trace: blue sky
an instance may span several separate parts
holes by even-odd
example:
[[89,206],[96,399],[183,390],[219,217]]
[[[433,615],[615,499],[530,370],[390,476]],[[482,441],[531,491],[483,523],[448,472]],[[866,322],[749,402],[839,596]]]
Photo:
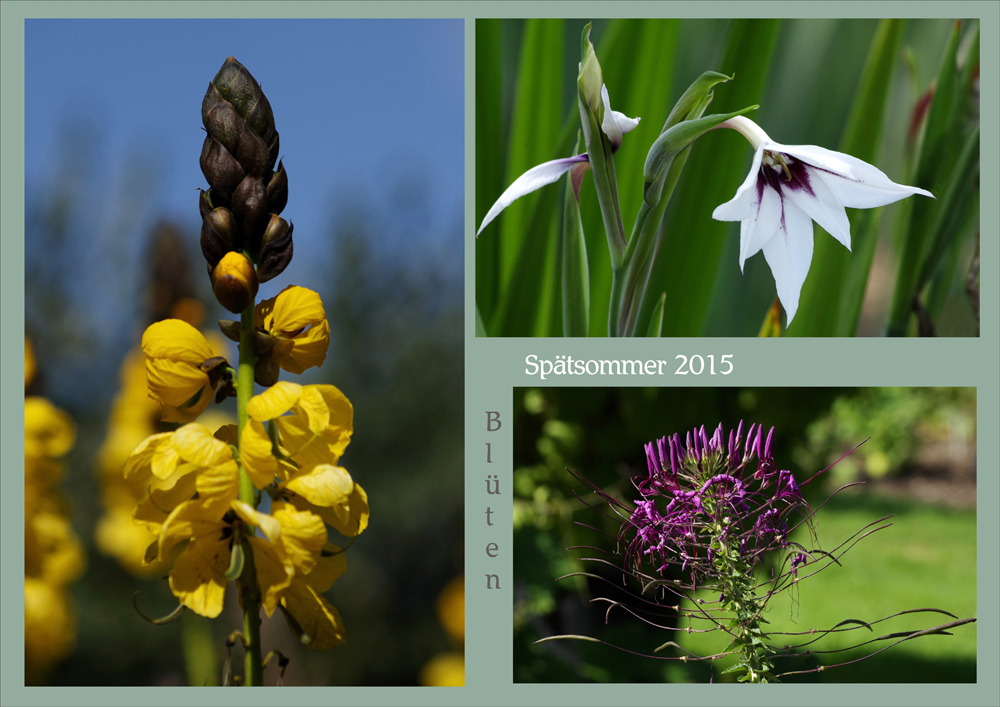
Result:
[[[198,228],[197,189],[208,187],[198,165],[204,134],[199,110],[205,90],[228,56],[235,56],[258,80],[272,105],[289,183],[289,200],[282,216],[294,223],[295,258],[282,276],[262,286],[259,298],[272,296],[290,283],[316,287],[331,275],[331,225],[359,208],[377,235],[370,245],[379,258],[402,262],[411,268],[439,268],[461,283],[463,260],[462,225],[464,182],[464,24],[459,20],[30,20],[25,23],[25,157],[26,207],[44,209],[59,185],[74,192],[87,208],[69,230],[68,258],[77,272],[69,284],[75,306],[85,308],[95,335],[114,351],[135,332],[123,332],[122,320],[137,316],[143,274],[138,269],[151,228],[163,218],[179,223],[197,253]],[[75,184],[67,185],[67,134],[78,135],[76,164],[84,163]],[[31,233],[26,233],[26,261],[49,261],[35,247]]]
[[197,161],[204,140],[199,109],[207,85],[230,54],[240,60],[260,82],[273,108],[291,189],[284,215],[295,223],[296,252],[309,252],[310,238],[325,231],[338,201],[350,201],[353,193],[375,195],[404,177],[418,179],[429,202],[423,212],[429,220],[451,218],[462,209],[464,185],[464,28],[461,20],[30,20],[26,22],[26,183],[29,194],[50,179],[59,164],[60,134],[86,123],[97,126],[94,178],[114,185],[130,159],[140,156],[156,166],[157,178],[150,211],[168,216],[196,215],[197,188],[206,186]]

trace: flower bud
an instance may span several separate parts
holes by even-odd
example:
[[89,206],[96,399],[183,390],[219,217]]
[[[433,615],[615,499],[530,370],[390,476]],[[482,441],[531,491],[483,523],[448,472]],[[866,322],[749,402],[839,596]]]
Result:
[[224,256],[211,272],[211,280],[214,292],[218,301],[228,310],[235,313],[240,313],[253,303],[258,290],[258,278],[253,266],[247,258],[240,253],[231,251]]
[[292,238],[293,226],[275,214],[271,214],[270,220],[262,238],[258,259],[259,278],[261,282],[266,282],[281,273],[287,266],[293,255],[293,245]]
[[602,70],[589,37],[592,25],[588,23],[583,32],[581,52],[582,59],[578,76],[578,84],[580,95],[586,102],[596,117],[599,113],[601,102],[601,91],[603,84],[603,77]]
[[256,168],[244,178],[232,195],[232,210],[241,233],[243,245],[256,261],[263,232],[268,223],[267,201],[265,188]]
[[204,141],[200,162],[201,168],[214,193],[227,203],[231,196],[233,191],[244,178],[245,172],[237,160],[226,149],[221,143],[209,135]]
[[229,210],[223,207],[219,207],[203,213],[201,236],[201,246],[203,254],[210,267],[214,268],[229,250],[240,247],[241,243],[237,237],[238,231],[234,216]]
[[202,117],[205,128],[208,133],[202,155],[202,169],[209,182],[227,201],[244,176],[256,169],[266,186],[270,180],[280,144],[271,108],[259,85],[250,73],[234,57],[229,57],[209,86],[203,100]]
[[287,203],[288,189],[287,175],[283,166],[283,162],[279,162],[278,167],[268,184],[266,189],[269,212],[273,214],[280,214]]

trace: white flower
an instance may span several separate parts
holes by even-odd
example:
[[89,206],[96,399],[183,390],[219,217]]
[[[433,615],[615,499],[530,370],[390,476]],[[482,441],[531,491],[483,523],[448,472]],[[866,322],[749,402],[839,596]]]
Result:
[[929,191],[894,183],[880,170],[854,157],[812,145],[787,146],[772,141],[756,124],[744,117],[737,116],[719,125],[737,130],[751,142],[755,152],[750,172],[732,200],[716,208],[712,218],[723,221],[740,221],[740,266],[742,271],[746,259],[762,250],[774,277],[779,298],[787,314],[787,324],[791,323],[797,309],[801,289],[809,269],[813,252],[813,220],[847,248],[851,248],[849,222],[844,208],[873,208],[889,204],[915,194],[933,197]]
[[[554,160],[532,168],[516,179],[503,193],[484,218],[476,234],[478,236],[489,223],[515,200],[544,186],[555,182],[566,172],[581,163],[589,163],[589,156],[585,153],[573,157]],[[623,114],[611,109],[607,87],[602,85],[602,99],[604,116],[601,127],[612,146],[612,152],[617,151],[621,144],[623,135],[635,129],[640,122],[640,118],[629,118]]]

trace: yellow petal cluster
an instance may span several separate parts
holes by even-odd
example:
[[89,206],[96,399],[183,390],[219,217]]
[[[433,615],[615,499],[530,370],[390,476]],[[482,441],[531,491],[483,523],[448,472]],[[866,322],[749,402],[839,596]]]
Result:
[[[68,515],[69,505],[56,488],[65,470],[60,459],[72,449],[76,433],[71,418],[44,398],[30,396],[25,398],[25,678],[28,685],[41,681],[52,666],[71,652],[75,641],[76,625],[72,604],[67,588],[85,569],[85,557],[82,545],[73,530]],[[35,361],[26,340],[25,377],[27,384],[34,375]]]
[[183,320],[168,319],[152,324],[144,333],[141,346],[146,358],[145,362],[149,397],[161,404],[163,420],[169,422],[189,422],[202,413],[211,401],[215,388],[202,364],[220,355],[197,329]]
[[276,340],[273,354],[279,367],[291,373],[300,374],[310,367],[321,366],[325,359],[329,341],[329,327],[321,299],[316,292],[300,286],[288,286],[275,297],[260,302],[255,309],[255,323],[258,330],[267,333]]
[[[215,618],[222,611],[226,584],[234,567],[234,553],[243,552],[241,542],[245,538],[250,548],[266,614],[271,615],[279,604],[310,638],[309,645],[315,649],[343,642],[343,625],[335,609],[320,595],[345,568],[345,560],[336,549],[335,560],[324,555],[329,540],[324,520],[355,535],[367,524],[367,498],[345,470],[329,464],[299,468],[292,455],[279,443],[281,460],[273,454],[273,443],[264,425],[267,420],[251,419],[243,430],[238,459],[235,455],[236,425],[224,425],[215,432],[195,421],[170,432],[151,435],[134,450],[125,464],[124,477],[142,498],[133,512],[134,521],[143,525],[156,537],[145,553],[146,560],[172,564],[169,576],[171,590],[185,606],[202,615]],[[326,458],[338,460],[352,432],[351,403],[332,386],[298,386],[286,382],[250,400],[252,410],[294,412],[275,421],[279,438],[286,419],[297,432],[295,414],[301,415],[306,429],[313,425],[316,447],[337,450]],[[260,512],[239,500],[240,464],[258,490],[268,489],[273,499],[268,513]]]
[[[347,568],[342,550],[328,541],[327,524],[346,536],[355,537],[367,527],[369,512],[367,495],[339,463],[353,433],[353,409],[349,400],[335,386],[277,382],[278,367],[295,374],[324,362],[329,341],[329,328],[319,295],[305,288],[292,286],[255,307],[258,355],[255,380],[269,388],[247,402],[248,419],[240,431],[232,424],[209,427],[194,419],[204,411],[220,379],[220,353],[194,327],[179,320],[166,320],[148,327],[141,343],[148,397],[160,405],[164,421],[187,423],[173,431],[148,431],[123,463],[123,478],[133,505],[128,520],[143,533],[142,563],[168,573],[171,591],[183,605],[204,616],[214,618],[222,612],[227,582],[244,575],[251,561],[265,614],[269,616],[280,608],[303,643],[316,650],[345,642],[344,626],[338,611],[322,595]],[[110,513],[104,524],[102,545],[138,557],[136,543],[120,534],[121,513]],[[252,505],[241,499],[241,479],[245,474],[258,493]],[[229,338],[238,338],[238,324],[224,321],[222,328]],[[271,503],[256,509],[264,492]]]
[[279,475],[282,479],[279,488],[280,496],[298,508],[316,514],[343,535],[351,537],[360,534],[367,526],[369,514],[367,495],[362,487],[354,481],[348,471],[336,465],[349,443],[353,428],[353,407],[340,390],[330,385],[300,385],[288,382],[280,382],[249,401],[248,415],[258,423],[272,421],[276,427],[281,453],[293,463],[280,465]]
[[[95,542],[101,552],[115,558],[127,572],[140,577],[161,576],[164,570],[159,562],[144,563],[145,551],[157,536],[143,524],[137,524],[132,516],[136,506],[150,495],[147,488],[136,489],[123,477],[123,469],[132,451],[147,437],[168,429],[161,421],[161,405],[149,396],[147,384],[146,356],[138,346],[124,358],[120,371],[120,388],[112,404],[107,435],[97,455],[97,469],[105,510],[95,529]],[[227,414],[212,411],[201,415],[201,423],[211,428],[217,428],[232,420]],[[229,343],[217,334],[207,334],[206,338],[212,351],[224,352]],[[190,308],[198,303],[192,300],[180,300]]]

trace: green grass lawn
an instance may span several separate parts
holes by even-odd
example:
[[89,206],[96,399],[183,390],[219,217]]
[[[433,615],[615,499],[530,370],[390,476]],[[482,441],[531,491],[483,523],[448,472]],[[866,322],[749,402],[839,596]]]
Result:
[[[854,495],[840,495],[818,512],[816,529],[822,549],[830,551],[867,524],[893,512],[892,527],[869,536],[853,547],[837,565],[798,583],[797,587],[771,599],[766,617],[771,631],[804,631],[811,628],[828,629],[848,618],[870,622],[904,610],[931,607],[947,610],[962,619],[976,616],[976,510],[960,511]],[[803,677],[832,682],[974,682],[976,678],[976,625],[971,623],[954,629],[954,636],[926,636],[906,642],[860,663]],[[839,649],[892,632],[924,629],[953,620],[943,614],[910,614],[877,624],[872,633],[865,629],[831,635],[810,646],[817,650]],[[691,634],[678,641],[689,650],[702,655],[724,650],[728,642],[721,634]],[[855,659],[893,642],[875,642],[860,651],[818,656],[819,663],[829,665]],[[670,669],[672,679],[707,679],[707,670],[703,664],[683,670]],[[776,672],[815,667],[817,657],[778,661]],[[726,663],[719,661],[715,667],[715,681],[734,675],[719,676]],[[794,643],[799,638],[774,636],[773,643]],[[792,538],[806,544],[806,537]]]

